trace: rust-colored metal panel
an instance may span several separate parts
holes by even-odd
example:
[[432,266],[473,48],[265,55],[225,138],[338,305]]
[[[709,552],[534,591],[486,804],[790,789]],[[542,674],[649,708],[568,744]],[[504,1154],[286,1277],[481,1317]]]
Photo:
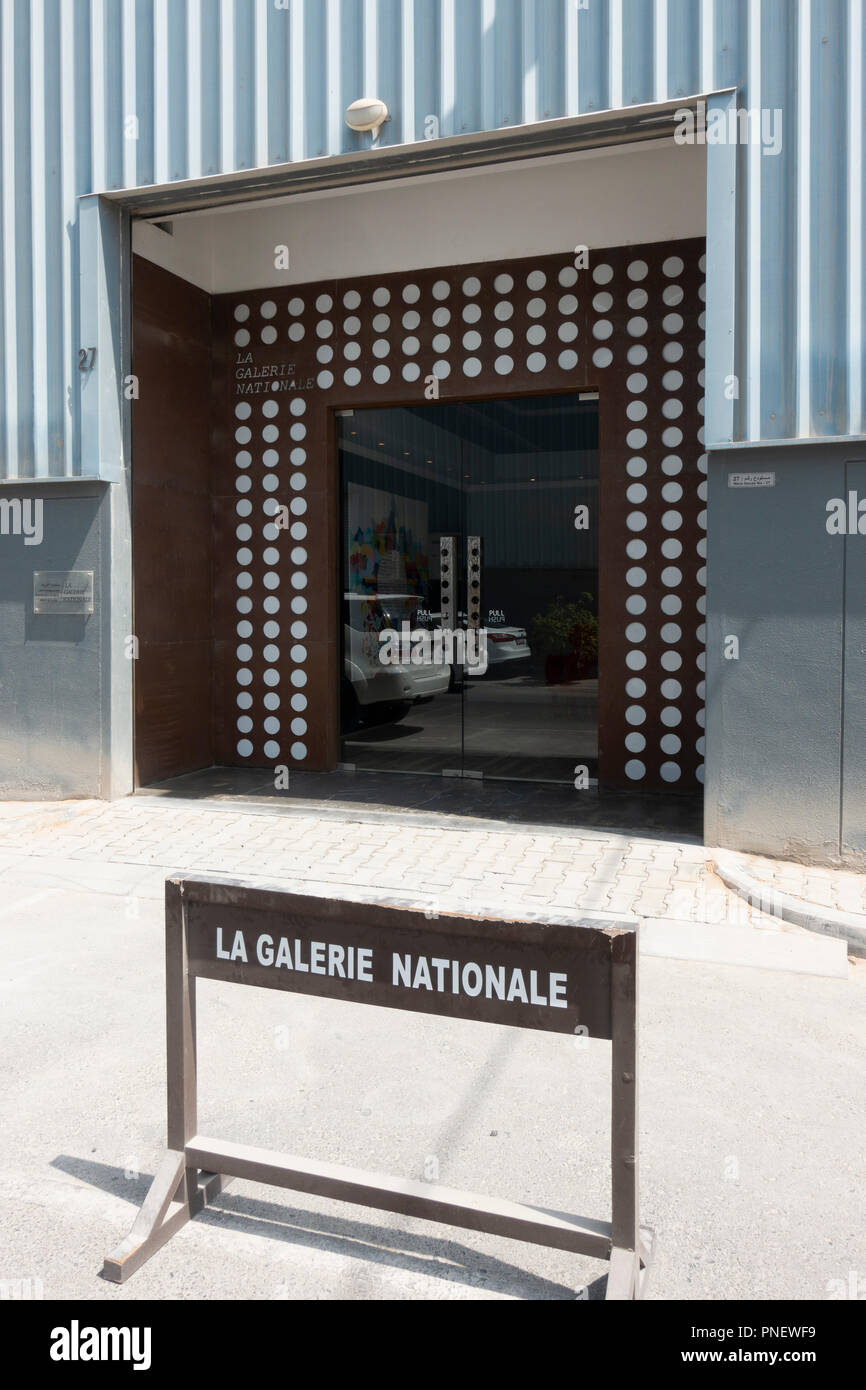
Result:
[[[213,438],[220,527],[235,533],[217,541],[217,628],[228,646],[239,621],[248,621],[254,637],[248,663],[222,674],[223,689],[244,704],[221,717],[220,762],[329,768],[338,760],[337,696],[340,664],[338,530],[339,503],[333,411],[340,409],[600,390],[600,779],[605,786],[692,791],[702,772],[703,641],[705,464],[702,441],[703,241],[592,251],[588,269],[564,255],[222,296],[215,301],[217,373]],[[263,535],[263,506],[287,507],[289,527],[276,541]],[[279,640],[263,635],[267,620],[279,627]]]
[[135,785],[161,780],[212,765],[212,619],[213,585],[210,457],[211,371],[210,300],[205,293],[137,256],[133,276],[133,371],[139,382],[133,413],[133,463],[134,631],[139,643],[135,677]]

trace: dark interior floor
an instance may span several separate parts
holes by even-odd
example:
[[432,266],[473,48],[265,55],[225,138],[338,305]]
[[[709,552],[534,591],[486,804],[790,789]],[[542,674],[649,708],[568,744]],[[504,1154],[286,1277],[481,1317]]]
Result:
[[467,818],[496,825],[545,827],[562,830],[603,829],[702,843],[702,795],[640,794],[593,789],[579,792],[561,785],[512,782],[490,782],[370,773],[292,773],[290,790],[275,790],[273,772],[245,769],[211,768],[138,790],[137,796],[223,804],[230,801],[244,808],[293,813],[315,811],[336,819],[347,813],[363,811],[365,817],[408,817],[442,823],[440,818]]

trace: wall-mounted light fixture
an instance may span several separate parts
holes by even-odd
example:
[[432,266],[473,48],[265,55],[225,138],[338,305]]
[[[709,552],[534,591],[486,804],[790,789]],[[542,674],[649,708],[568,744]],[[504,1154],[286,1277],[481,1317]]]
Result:
[[360,133],[375,133],[389,119],[389,113],[387,105],[382,101],[376,98],[365,97],[353,102],[346,112],[346,124],[353,130]]

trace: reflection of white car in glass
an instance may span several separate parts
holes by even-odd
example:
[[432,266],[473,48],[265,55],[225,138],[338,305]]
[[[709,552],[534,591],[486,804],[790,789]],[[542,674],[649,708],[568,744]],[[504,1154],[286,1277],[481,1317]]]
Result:
[[355,722],[396,722],[405,717],[413,705],[428,701],[449,690],[451,679],[451,665],[383,665],[380,659],[380,634],[389,631],[401,634],[403,622],[409,622],[414,632],[418,625],[416,619],[421,600],[411,596],[369,596],[348,594],[344,600],[344,629],[345,675],[355,707],[351,714]]
[[512,662],[524,662],[530,659],[531,653],[526,630],[520,627],[490,623],[486,626],[487,640],[488,668],[499,667]]

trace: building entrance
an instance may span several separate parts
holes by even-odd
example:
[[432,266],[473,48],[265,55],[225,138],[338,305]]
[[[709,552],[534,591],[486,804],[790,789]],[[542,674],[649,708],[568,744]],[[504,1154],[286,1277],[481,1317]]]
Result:
[[598,776],[599,551],[599,404],[593,392],[347,412],[337,417],[342,495],[342,672],[341,725],[344,763],[360,770],[569,784]]

